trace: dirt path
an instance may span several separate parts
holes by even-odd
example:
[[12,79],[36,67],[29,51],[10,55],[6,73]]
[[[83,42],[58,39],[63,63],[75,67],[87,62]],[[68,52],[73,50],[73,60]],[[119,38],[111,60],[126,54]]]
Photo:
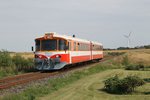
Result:
[[[138,71],[125,71],[121,69],[112,69],[114,70],[109,70],[96,74],[86,77],[67,86],[51,94],[41,98],[38,99],[41,100],[119,100],[117,99],[122,100],[149,100],[150,96],[150,95],[138,94],[140,95],[135,94],[131,95],[116,95],[105,93],[105,92],[101,90],[104,86],[103,81],[109,77],[112,76],[116,75],[116,74],[120,76],[124,76],[128,75],[133,74],[133,73],[145,78],[149,77],[150,76],[150,72]],[[140,92],[145,92],[145,89],[148,92],[150,92],[150,84],[146,84],[145,86],[139,88]]]

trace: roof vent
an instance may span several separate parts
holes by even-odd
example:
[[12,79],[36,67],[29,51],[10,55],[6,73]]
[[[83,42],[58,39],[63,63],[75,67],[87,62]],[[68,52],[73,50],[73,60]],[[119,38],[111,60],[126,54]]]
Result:
[[73,38],[75,38],[75,35],[73,35]]

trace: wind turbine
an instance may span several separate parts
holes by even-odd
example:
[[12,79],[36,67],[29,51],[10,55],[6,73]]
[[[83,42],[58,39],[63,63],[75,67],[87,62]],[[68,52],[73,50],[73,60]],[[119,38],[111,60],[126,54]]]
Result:
[[130,37],[132,32],[131,31],[128,35],[124,35],[125,38],[127,38],[128,48],[130,48]]

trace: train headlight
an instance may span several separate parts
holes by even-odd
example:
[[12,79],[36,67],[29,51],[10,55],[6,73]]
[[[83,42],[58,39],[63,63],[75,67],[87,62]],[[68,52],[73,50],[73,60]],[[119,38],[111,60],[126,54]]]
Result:
[[56,55],[56,58],[59,58],[59,55]]
[[56,55],[56,58],[61,58],[61,56],[60,55]]
[[42,58],[41,54],[39,57],[40,58]]

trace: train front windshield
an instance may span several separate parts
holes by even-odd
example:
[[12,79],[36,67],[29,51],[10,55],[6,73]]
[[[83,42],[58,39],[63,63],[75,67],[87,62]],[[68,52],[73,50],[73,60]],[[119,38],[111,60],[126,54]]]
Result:
[[66,40],[62,40],[50,39],[52,40],[48,39],[50,40],[38,40],[34,41],[36,42],[36,51],[52,51],[61,50],[65,50],[66,44]]
[[41,41],[42,43],[41,50],[44,51],[53,51],[57,50],[57,40],[43,40]]

